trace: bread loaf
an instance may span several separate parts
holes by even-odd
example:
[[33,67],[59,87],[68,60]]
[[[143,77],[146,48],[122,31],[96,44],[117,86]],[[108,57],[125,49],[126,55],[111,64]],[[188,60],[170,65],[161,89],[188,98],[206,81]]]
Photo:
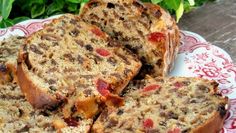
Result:
[[124,46],[129,49],[134,53],[138,55],[139,59],[142,61],[143,65],[141,69],[141,72],[137,78],[141,78],[148,74],[154,76],[166,76],[173,66],[179,47],[179,30],[175,22],[167,12],[157,5],[152,4],[142,3],[137,0],[90,0],[83,8],[80,15],[84,21],[94,24],[100,27],[104,31],[109,34],[112,38],[120,42]]
[[125,91],[125,105],[118,108],[109,108],[103,111],[93,126],[93,132],[98,133],[112,132],[115,133],[131,133],[135,132],[154,133],[215,133],[220,131],[223,126],[224,120],[229,108],[228,103],[228,99],[217,93],[218,85],[216,82],[198,78],[177,78],[172,77],[168,78],[164,78],[148,79],[140,81],[132,81]]
[[109,38],[108,35],[103,32],[97,27],[86,23],[80,20],[77,16],[68,14],[52,21],[54,22],[47,25],[41,30],[33,34],[27,38],[26,43],[20,50],[18,62],[17,75],[22,80],[19,80],[19,84],[27,99],[35,108],[50,108],[61,105],[65,105],[63,112],[66,118],[73,116],[73,117],[92,118],[99,110],[100,104],[115,105],[122,104],[122,100],[118,95],[128,83],[138,72],[141,66],[141,64],[137,58],[128,51],[119,46],[119,44]]

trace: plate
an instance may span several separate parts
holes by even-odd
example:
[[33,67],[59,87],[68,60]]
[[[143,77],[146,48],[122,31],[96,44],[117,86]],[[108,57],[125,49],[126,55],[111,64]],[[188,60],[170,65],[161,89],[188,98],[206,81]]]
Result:
[[[227,52],[220,48],[216,46],[212,45],[199,35],[195,33],[188,31],[181,31],[181,44],[179,52],[177,58],[175,62],[175,66],[170,74],[172,76],[196,77],[200,77],[208,79],[212,79],[216,80],[219,84],[220,92],[224,95],[230,97],[230,109],[229,114],[226,120],[223,128],[220,133],[236,133],[236,67],[233,63],[231,58]],[[12,35],[28,36],[34,32],[42,29],[43,25],[50,22],[54,18],[56,18],[60,15],[54,16],[47,19],[34,19],[25,21],[18,24],[12,27],[4,29],[0,29],[0,40],[8,37]]]

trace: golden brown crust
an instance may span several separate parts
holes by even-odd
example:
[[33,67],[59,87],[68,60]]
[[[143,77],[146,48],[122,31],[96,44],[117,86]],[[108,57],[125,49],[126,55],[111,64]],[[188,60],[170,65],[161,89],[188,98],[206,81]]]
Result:
[[59,101],[50,95],[49,95],[40,88],[39,88],[35,85],[32,82],[29,78],[27,72],[26,68],[27,69],[24,58],[23,59],[24,54],[20,53],[19,56],[18,61],[17,72],[17,76],[19,80],[18,81],[20,87],[26,98],[31,104],[33,107],[38,108],[45,108],[49,106],[47,105],[57,105]]
[[219,114],[222,112],[218,111],[215,111],[215,112],[210,119],[208,119],[205,123],[198,127],[192,130],[192,133],[215,133],[219,132],[222,128],[224,124],[225,118],[226,120],[227,115],[229,112],[229,103],[228,98],[225,98],[224,105],[227,106],[228,106],[227,111],[223,117]]
[[[174,19],[163,9],[158,5],[155,5],[150,3],[146,3],[144,4],[150,11],[150,12],[154,13],[159,10],[162,14],[161,18],[167,24],[166,27],[163,27],[164,33],[169,33],[166,35],[167,37],[165,44],[165,48],[164,46],[163,49],[162,49],[165,54],[167,60],[169,59],[169,61],[168,61],[164,60],[166,65],[166,68],[164,68],[163,75],[164,76],[168,74],[172,69],[174,65],[175,60],[179,50],[180,40],[180,36],[179,29]],[[154,27],[157,26],[159,27],[158,24],[156,25],[154,25]],[[160,30],[155,28],[152,30]]]

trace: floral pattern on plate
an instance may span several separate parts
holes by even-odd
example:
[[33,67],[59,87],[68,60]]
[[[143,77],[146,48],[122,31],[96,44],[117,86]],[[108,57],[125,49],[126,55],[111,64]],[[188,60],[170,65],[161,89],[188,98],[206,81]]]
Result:
[[219,84],[220,92],[224,95],[230,97],[230,110],[221,133],[236,133],[236,67],[233,63],[231,57],[222,49],[207,42],[204,38],[197,34],[192,32],[186,31],[181,31],[181,44],[180,48],[179,53],[175,62],[175,67],[170,74],[172,76],[177,76],[196,77],[200,77],[208,79],[212,79],[216,80]]
[[[231,57],[222,49],[207,42],[204,38],[197,34],[192,32],[186,31],[181,31],[181,44],[180,48],[179,53],[175,62],[175,66],[170,75],[173,76],[199,77],[216,80],[219,84],[220,92],[224,95],[228,96],[230,99],[230,110],[227,118],[225,122],[224,127],[221,131],[221,133],[232,133],[236,132],[236,67],[233,63]],[[20,23],[12,27],[4,29],[0,29],[0,40],[8,37],[12,35],[28,36],[34,32],[42,29],[44,24],[49,23],[53,18],[57,18],[59,16],[54,16],[48,19],[34,20],[28,20]]]

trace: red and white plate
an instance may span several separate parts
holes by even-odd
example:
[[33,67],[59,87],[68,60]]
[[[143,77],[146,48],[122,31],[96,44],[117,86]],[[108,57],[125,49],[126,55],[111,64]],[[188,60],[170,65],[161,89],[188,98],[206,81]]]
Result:
[[[228,53],[227,53],[222,49],[207,42],[204,38],[197,34],[192,32],[186,31],[181,31],[181,44],[179,53],[177,58],[175,62],[175,66],[173,70],[170,74],[172,76],[198,77],[216,80],[219,84],[219,87],[222,94],[228,96],[230,99],[231,106],[230,107],[230,112],[228,117],[225,122],[224,127],[221,132],[224,133],[236,133],[236,65],[234,65],[231,58]],[[28,20],[20,23],[12,27],[4,29],[0,29],[0,40],[1,40],[10,36],[13,35],[27,36],[38,30],[42,28],[45,23],[49,23],[53,19],[59,16],[54,16],[48,19]]]

